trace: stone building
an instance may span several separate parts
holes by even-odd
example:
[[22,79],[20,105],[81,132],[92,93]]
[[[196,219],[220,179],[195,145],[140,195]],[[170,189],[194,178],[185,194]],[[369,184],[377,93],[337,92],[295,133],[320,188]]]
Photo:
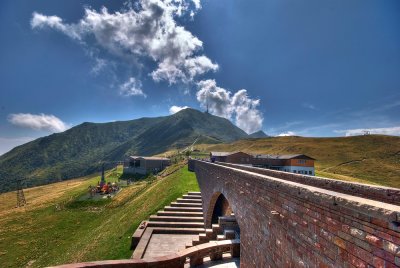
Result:
[[242,152],[210,152],[210,157],[211,161],[218,162],[225,162],[239,164],[243,164],[249,165],[253,164],[251,163],[253,156],[249,154]]
[[151,173],[155,174],[161,171],[166,167],[170,165],[170,159],[167,158],[157,157],[131,156],[124,162],[124,166],[123,171],[126,174],[142,174],[142,175]]
[[210,157],[211,161],[216,162],[222,162],[240,164],[283,171],[288,172],[315,176],[315,170],[314,165],[315,159],[303,154],[287,154],[283,155],[271,154],[258,154],[254,155],[241,152],[211,152]]

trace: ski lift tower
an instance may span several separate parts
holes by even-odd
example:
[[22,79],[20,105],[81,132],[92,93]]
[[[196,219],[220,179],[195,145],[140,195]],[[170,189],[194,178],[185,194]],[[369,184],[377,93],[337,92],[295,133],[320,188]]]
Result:
[[26,201],[23,190],[22,185],[23,179],[19,179],[16,181],[17,185],[17,207],[21,207],[25,205],[26,205]]

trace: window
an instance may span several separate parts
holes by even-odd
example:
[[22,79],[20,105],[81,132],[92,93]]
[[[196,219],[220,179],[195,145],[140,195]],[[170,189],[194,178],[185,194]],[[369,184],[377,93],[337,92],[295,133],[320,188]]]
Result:
[[296,173],[296,170],[292,171],[295,173]]
[[312,175],[312,171],[309,171],[309,174]]

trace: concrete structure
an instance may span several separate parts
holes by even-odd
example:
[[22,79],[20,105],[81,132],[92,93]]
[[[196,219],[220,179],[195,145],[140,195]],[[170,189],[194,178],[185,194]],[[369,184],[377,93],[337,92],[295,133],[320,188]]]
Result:
[[156,157],[133,156],[130,156],[124,163],[123,173],[126,174],[141,174],[143,175],[151,173],[155,174],[159,172],[165,168],[166,167],[170,165],[170,161],[168,158]]
[[266,168],[288,172],[303,174],[308,175],[315,175],[315,171],[314,164],[315,159],[310,157],[303,154],[278,155],[263,154],[255,155],[252,159],[252,165],[256,167],[261,167]]
[[224,162],[240,164],[244,164],[251,165],[251,163],[253,156],[249,154],[242,152],[210,152],[210,159],[213,161],[220,162]]
[[221,206],[229,209],[218,209],[219,216],[233,212],[240,228],[240,267],[387,267],[400,267],[400,189],[353,183],[279,171],[225,163],[213,163],[196,160],[189,160],[189,170],[195,171],[202,192],[203,208],[206,228],[212,227],[217,205],[222,195],[230,205]]

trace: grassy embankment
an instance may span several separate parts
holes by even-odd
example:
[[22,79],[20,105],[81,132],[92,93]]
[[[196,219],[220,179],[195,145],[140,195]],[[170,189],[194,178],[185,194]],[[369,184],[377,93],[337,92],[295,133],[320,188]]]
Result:
[[[129,249],[130,243],[130,237],[140,222],[186,192],[199,190],[194,173],[188,172],[186,166],[174,165],[167,169],[168,174],[174,169],[178,170],[162,179],[150,180],[143,180],[126,187],[113,199],[99,202],[77,201],[79,197],[86,193],[88,186],[96,184],[100,177],[95,175],[73,180],[28,189],[24,191],[28,203],[26,207],[14,208],[16,200],[15,192],[0,194],[0,259],[1,267],[37,267],[82,261],[129,258],[132,253]],[[113,171],[106,176],[107,181],[115,181],[121,171]]]
[[316,159],[315,167],[317,176],[352,181],[388,186],[400,188],[400,137],[376,135],[363,136],[327,138],[285,137],[276,137],[257,139],[250,139],[242,140],[229,144],[207,145],[198,145],[197,148],[204,152],[215,151],[242,151],[250,153],[269,154],[288,154],[303,153]]

